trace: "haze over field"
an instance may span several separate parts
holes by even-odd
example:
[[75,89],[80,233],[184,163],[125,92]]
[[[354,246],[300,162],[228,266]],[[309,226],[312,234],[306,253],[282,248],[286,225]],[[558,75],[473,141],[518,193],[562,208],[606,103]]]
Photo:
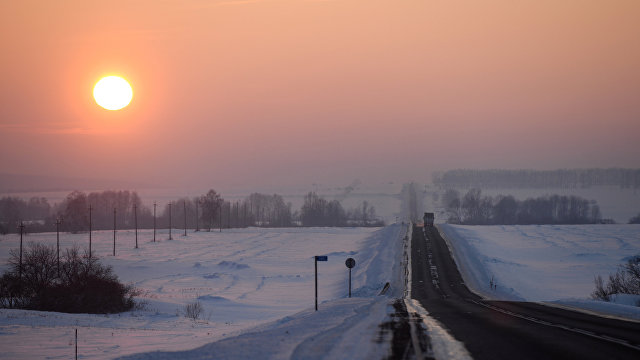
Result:
[[[328,183],[346,185],[358,178],[378,181],[427,181],[431,171],[455,168],[493,168],[638,167],[640,111],[636,101],[640,88],[639,2],[633,0],[501,1],[268,1],[63,1],[24,1],[2,2],[0,28],[4,56],[0,60],[3,81],[0,90],[0,169],[5,173],[113,179],[137,183],[192,187],[250,188]],[[106,111],[95,104],[91,91],[100,76],[119,74],[132,83],[132,104],[120,111]]]

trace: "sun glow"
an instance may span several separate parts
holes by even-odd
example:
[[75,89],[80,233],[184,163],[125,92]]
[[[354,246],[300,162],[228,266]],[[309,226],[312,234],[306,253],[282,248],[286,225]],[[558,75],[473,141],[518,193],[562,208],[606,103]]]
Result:
[[133,95],[132,88],[126,80],[118,76],[108,76],[99,80],[94,87],[93,91],[93,95],[97,104],[108,110],[118,110],[127,106],[130,102]]

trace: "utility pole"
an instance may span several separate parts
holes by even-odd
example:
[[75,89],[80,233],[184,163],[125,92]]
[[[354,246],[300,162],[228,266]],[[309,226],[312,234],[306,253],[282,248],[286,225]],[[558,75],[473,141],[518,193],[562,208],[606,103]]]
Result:
[[222,201],[219,205],[219,232],[222,232]]
[[114,219],[113,236],[113,255],[115,258],[116,242],[116,208],[114,208],[114,216],[113,221]]
[[184,216],[184,235],[186,238],[187,234],[187,221],[186,204],[186,198],[184,201],[183,199]]
[[19,278],[21,281],[22,269],[22,264],[23,244],[23,235],[25,226],[22,221],[18,227],[20,230],[20,241],[19,260]]
[[137,217],[137,205],[135,202],[133,206],[134,211],[134,215],[135,231],[135,248],[138,249],[138,236]]
[[62,222],[61,218],[57,218],[55,224],[56,224],[57,242],[57,266],[58,276],[60,276],[60,258],[59,254],[60,250],[59,239],[59,227]]
[[156,207],[157,205],[155,201],[154,202],[154,208],[153,225],[153,242],[156,242]]
[[199,232],[199,225],[198,210],[198,206],[200,202],[200,199],[196,199],[195,201],[196,219],[196,227],[195,232]]
[[215,204],[216,203],[211,202],[210,207],[211,207],[211,211],[209,223],[208,232],[211,232],[211,230],[214,224],[215,205]]
[[169,206],[169,236],[169,240],[172,240],[172,235],[171,231],[172,227],[171,214],[172,203],[170,202],[168,206]]
[[90,203],[89,208],[89,257],[91,260],[92,252],[92,206]]

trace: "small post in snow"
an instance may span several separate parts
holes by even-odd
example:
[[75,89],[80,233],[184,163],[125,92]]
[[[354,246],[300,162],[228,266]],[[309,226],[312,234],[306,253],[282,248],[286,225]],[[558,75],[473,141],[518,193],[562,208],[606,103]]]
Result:
[[345,264],[349,270],[349,289],[348,296],[350,299],[351,295],[351,270],[355,265],[356,261],[352,258],[348,258],[345,262]]
[[76,327],[75,332],[75,359],[77,360],[78,358],[78,330]]
[[326,256],[314,256],[315,274],[315,311],[319,310],[318,309],[318,279],[317,262],[320,261],[328,261],[328,257]]

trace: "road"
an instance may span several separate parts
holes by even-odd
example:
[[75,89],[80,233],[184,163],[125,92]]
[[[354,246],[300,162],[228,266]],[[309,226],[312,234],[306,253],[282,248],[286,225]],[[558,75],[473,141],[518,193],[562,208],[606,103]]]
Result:
[[422,227],[414,227],[411,241],[412,297],[420,302],[430,315],[444,325],[456,339],[464,343],[473,358],[477,360],[488,359],[640,359],[640,323],[605,318],[533,303],[521,302],[488,301],[471,292],[465,285],[446,244],[435,228],[426,228],[426,237]]

